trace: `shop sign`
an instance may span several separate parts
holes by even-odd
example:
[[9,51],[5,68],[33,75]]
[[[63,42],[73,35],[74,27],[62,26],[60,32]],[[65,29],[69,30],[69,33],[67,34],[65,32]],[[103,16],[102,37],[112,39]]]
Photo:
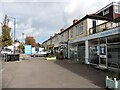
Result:
[[120,33],[120,27],[116,28],[106,31],[98,33],[91,35],[81,38],[76,39],[71,41],[69,41],[69,43],[73,43],[83,41],[92,39],[97,38],[108,36],[118,34]]
[[120,33],[120,29],[115,29],[117,30],[113,30],[106,32],[99,34],[103,36],[104,35],[110,35],[118,33]]

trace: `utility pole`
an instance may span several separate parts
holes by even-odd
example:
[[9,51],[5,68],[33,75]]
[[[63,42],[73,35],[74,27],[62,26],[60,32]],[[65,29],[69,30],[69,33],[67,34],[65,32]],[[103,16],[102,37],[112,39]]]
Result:
[[14,19],[14,55],[15,53],[15,35],[16,23],[16,18],[12,18]]

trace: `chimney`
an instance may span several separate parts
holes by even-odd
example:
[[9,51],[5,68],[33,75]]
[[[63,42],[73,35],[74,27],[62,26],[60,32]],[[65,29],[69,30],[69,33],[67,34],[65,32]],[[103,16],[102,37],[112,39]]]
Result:
[[60,32],[63,32],[64,30],[64,28],[62,28],[61,27]]
[[78,19],[74,19],[73,21],[73,25],[74,24],[78,22]]

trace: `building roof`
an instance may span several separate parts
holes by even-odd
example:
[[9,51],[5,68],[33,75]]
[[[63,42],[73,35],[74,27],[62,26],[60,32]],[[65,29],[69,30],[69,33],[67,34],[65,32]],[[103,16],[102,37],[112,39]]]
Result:
[[58,35],[59,35],[59,33],[51,37],[42,43],[44,43],[48,41]]
[[[76,23],[70,26],[64,30],[64,31],[57,34],[58,35],[62,34],[63,33],[76,25],[84,20],[88,18],[93,19],[99,20],[103,20],[112,21],[113,19],[106,17],[101,16],[94,14],[89,14],[91,15],[87,15],[81,19]],[[56,35],[54,36],[52,37],[43,42],[44,43],[55,37]]]
[[81,19],[76,23],[72,25],[63,31],[64,32],[58,33],[61,34],[73,27],[84,20],[88,18],[93,19],[99,20],[103,20],[112,21],[113,19],[106,17],[101,16],[94,14],[89,14],[91,15],[87,15]]
[[95,13],[97,14],[106,9],[113,5],[120,5],[120,2],[113,2],[109,4],[104,7]]

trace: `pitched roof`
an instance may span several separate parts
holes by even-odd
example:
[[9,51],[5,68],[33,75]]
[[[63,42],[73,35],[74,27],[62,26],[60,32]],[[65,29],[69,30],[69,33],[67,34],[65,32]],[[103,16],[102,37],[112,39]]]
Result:
[[[67,28],[62,32],[61,32],[56,35],[59,35],[63,33],[76,25],[84,20],[88,18],[92,19],[101,20],[113,21],[113,19],[106,17],[100,16],[96,14],[90,14],[88,15],[87,15],[82,18],[76,23],[72,25]],[[43,42],[44,43],[53,38],[54,37],[56,36],[54,36],[50,38]]]
[[82,21],[88,18],[93,19],[99,20],[103,20],[112,21],[113,19],[106,17],[101,16],[94,14],[90,14],[88,15],[87,15],[81,19],[76,23],[67,28],[62,32],[59,34],[61,34],[68,30]]

